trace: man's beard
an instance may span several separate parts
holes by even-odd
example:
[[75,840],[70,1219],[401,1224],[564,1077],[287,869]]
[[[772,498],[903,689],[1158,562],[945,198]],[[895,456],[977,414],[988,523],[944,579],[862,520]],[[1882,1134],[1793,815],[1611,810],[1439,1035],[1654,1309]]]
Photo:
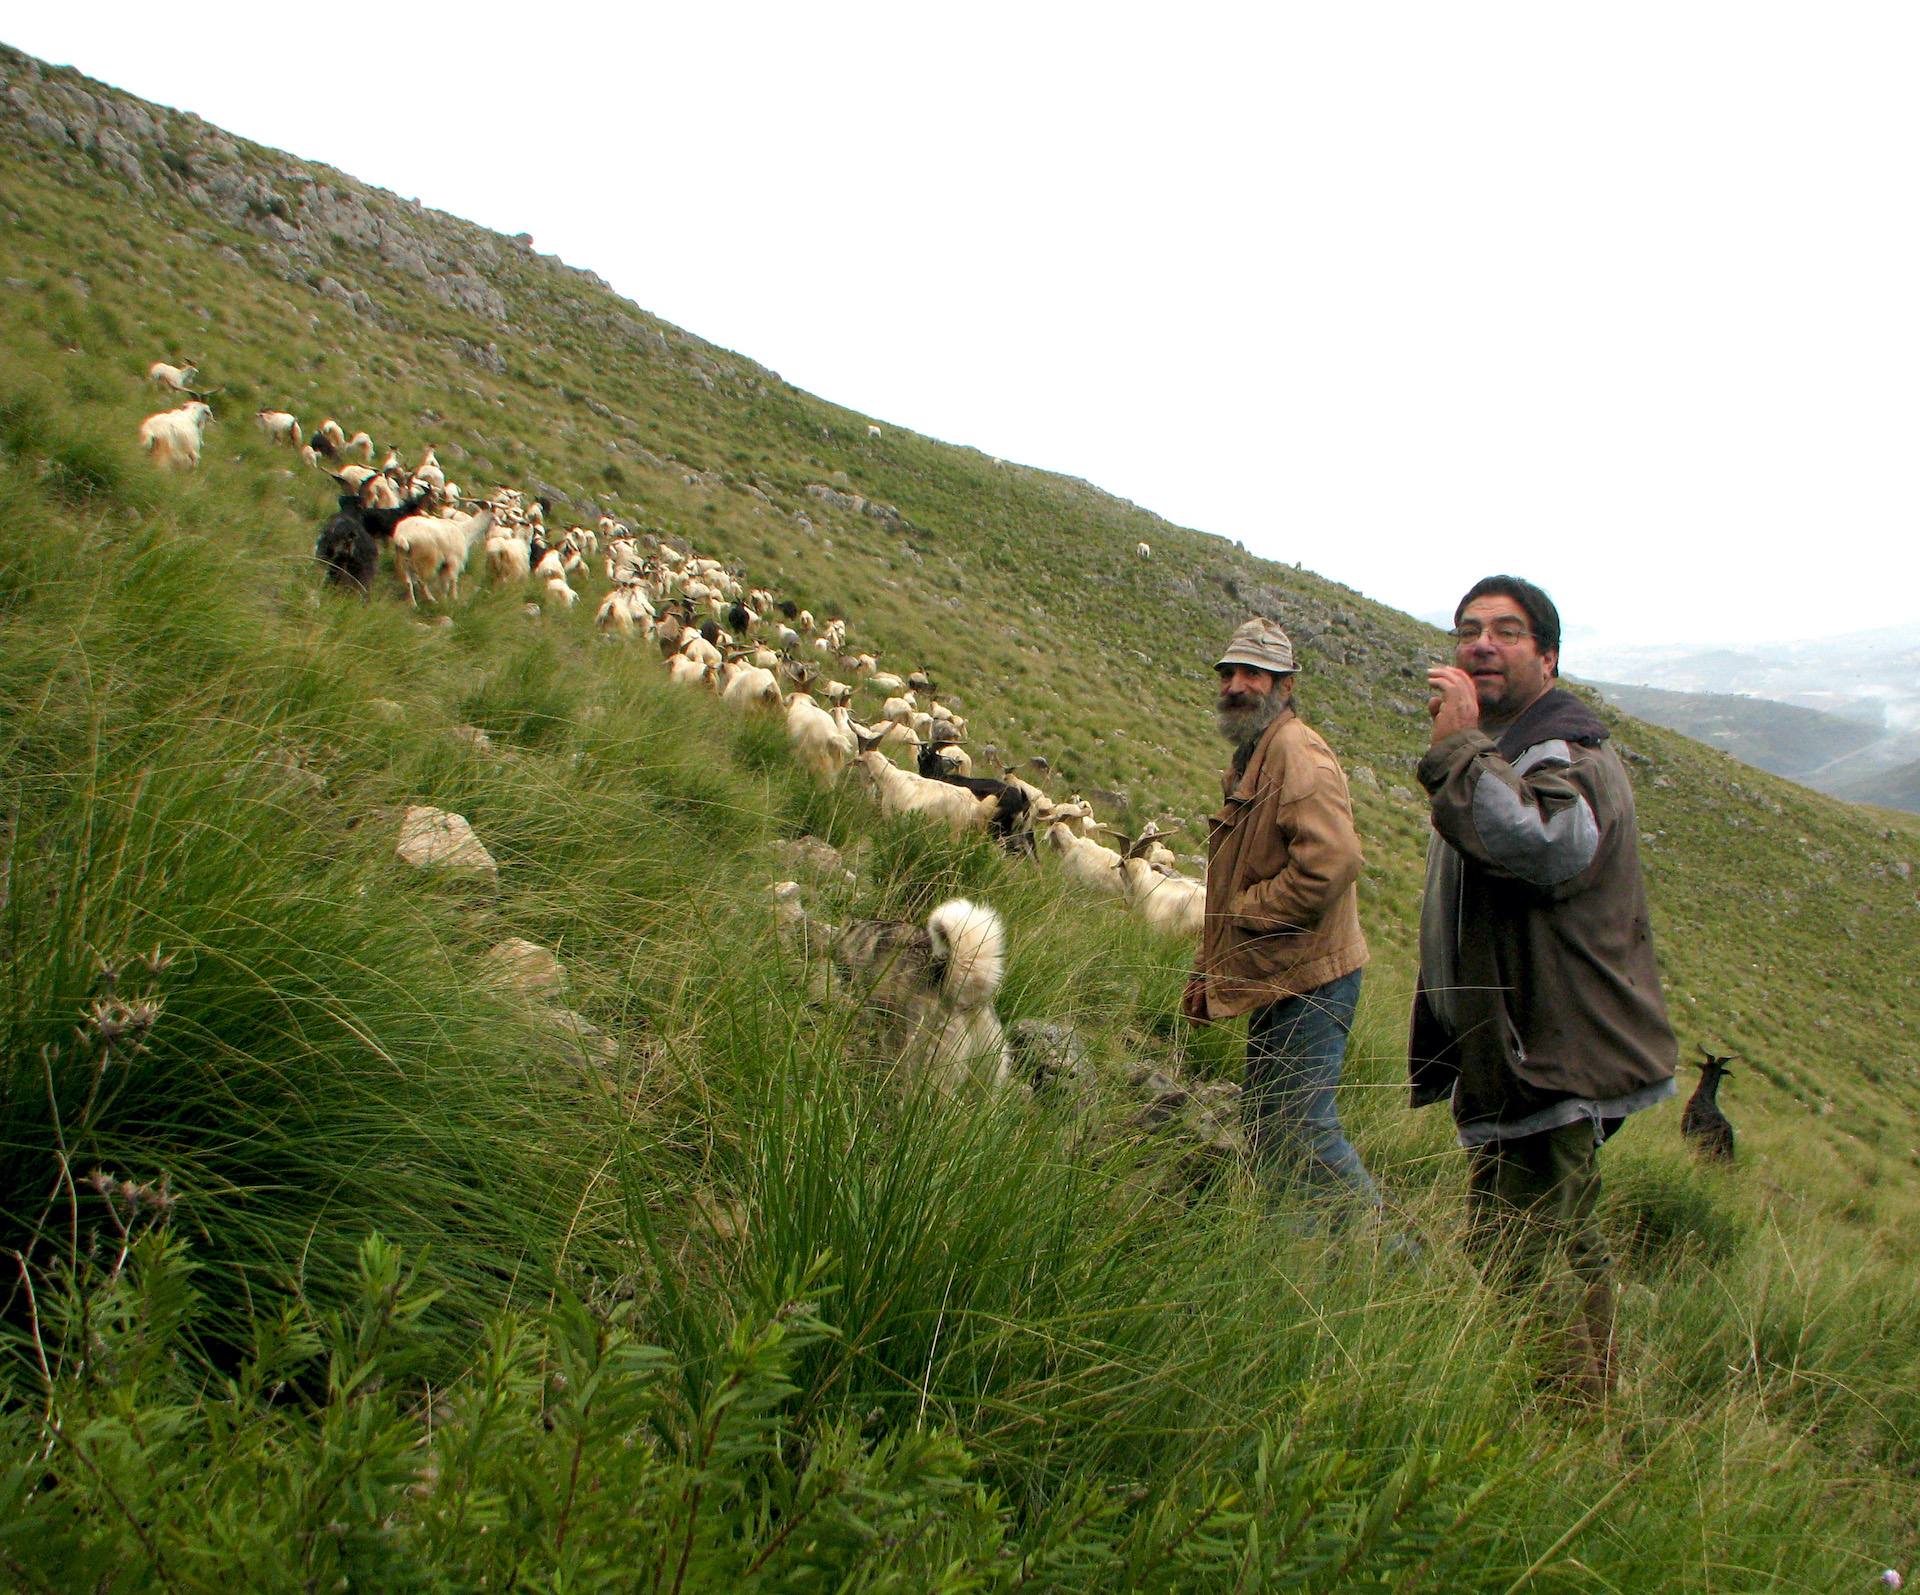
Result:
[[1223,694],[1216,707],[1216,724],[1221,736],[1237,747],[1245,747],[1256,741],[1290,705],[1291,695],[1277,688],[1263,695],[1247,693]]

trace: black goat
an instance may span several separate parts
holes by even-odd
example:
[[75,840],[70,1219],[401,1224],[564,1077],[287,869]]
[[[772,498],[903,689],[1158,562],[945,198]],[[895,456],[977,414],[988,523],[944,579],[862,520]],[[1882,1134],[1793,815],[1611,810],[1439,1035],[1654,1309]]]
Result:
[[1718,1106],[1717,1092],[1722,1079],[1730,1072],[1729,1065],[1736,1058],[1713,1055],[1702,1045],[1701,1080],[1684,1108],[1680,1132],[1702,1158],[1730,1163],[1735,1159],[1735,1137],[1733,1126]]
[[979,799],[993,796],[999,799],[997,811],[988,824],[989,832],[997,837],[1011,850],[1017,850],[1016,834],[1022,830],[1030,805],[1028,793],[1021,787],[983,777],[962,776],[951,772],[939,756],[939,746],[928,745],[921,748],[917,757],[918,773],[924,778],[962,787]]
[[425,489],[391,509],[365,506],[360,493],[340,495],[338,511],[321,527],[316,539],[315,558],[327,567],[327,584],[354,587],[369,596],[377,570],[381,543],[390,537],[400,521],[417,512],[430,496],[431,489]]
[[776,606],[785,619],[790,622],[795,620],[800,612],[798,604],[792,599],[779,599]]
[[743,604],[736,602],[730,608],[727,615],[728,626],[737,637],[744,637],[754,622],[756,616]]

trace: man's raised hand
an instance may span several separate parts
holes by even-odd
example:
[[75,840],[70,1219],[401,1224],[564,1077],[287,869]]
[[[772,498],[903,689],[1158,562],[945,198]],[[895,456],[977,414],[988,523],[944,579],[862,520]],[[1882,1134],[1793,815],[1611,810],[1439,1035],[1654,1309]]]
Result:
[[1433,718],[1431,742],[1436,744],[1458,731],[1479,726],[1480,714],[1477,692],[1473,678],[1465,671],[1455,666],[1434,666],[1429,668],[1428,679],[1436,694],[1429,700],[1428,711]]

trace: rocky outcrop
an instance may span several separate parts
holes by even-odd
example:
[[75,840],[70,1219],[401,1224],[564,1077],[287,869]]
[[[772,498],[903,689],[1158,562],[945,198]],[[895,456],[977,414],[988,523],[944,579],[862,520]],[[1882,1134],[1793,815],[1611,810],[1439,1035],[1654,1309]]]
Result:
[[[78,157],[155,204],[176,199],[205,220],[252,238],[239,249],[210,231],[183,229],[221,258],[300,283],[354,313],[386,326],[378,278],[415,284],[438,301],[502,329],[515,325],[514,293],[533,274],[546,274],[538,299],[559,306],[573,325],[610,336],[650,358],[665,360],[706,387],[726,384],[740,393],[765,397],[778,374],[678,329],[649,324],[640,308],[617,296],[599,275],[532,251],[530,238],[506,239],[472,223],[361,183],[336,170],[233,138],[194,115],[168,110],[0,44],[0,146],[52,156]],[[500,376],[507,368],[497,344],[455,337],[448,341],[456,357]]]
[[893,532],[903,532],[911,529],[911,523],[896,506],[867,498],[858,493],[822,483],[810,483],[803,488],[806,494],[826,506],[850,514],[858,514],[874,520]]

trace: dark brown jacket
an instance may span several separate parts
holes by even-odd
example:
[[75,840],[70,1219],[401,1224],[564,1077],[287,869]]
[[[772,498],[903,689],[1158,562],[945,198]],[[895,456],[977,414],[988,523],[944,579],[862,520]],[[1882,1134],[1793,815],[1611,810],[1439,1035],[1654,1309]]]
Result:
[[1654,960],[1631,783],[1599,717],[1574,695],[1555,688],[1530,707],[1494,741],[1478,729],[1461,730],[1432,747],[1417,771],[1431,797],[1432,837],[1421,926],[1421,974],[1409,1043],[1415,1106],[1451,1095],[1459,1124],[1511,1123],[1568,1096],[1609,1103],[1671,1080],[1678,1059]]
[[1326,743],[1289,709],[1262,736],[1238,779],[1230,770],[1223,779],[1224,807],[1211,819],[1206,915],[1196,973],[1204,978],[1204,996],[1190,991],[1186,1012],[1199,1020],[1224,1020],[1325,984],[1365,965],[1369,953],[1359,925],[1355,885],[1363,864],[1345,776]]

